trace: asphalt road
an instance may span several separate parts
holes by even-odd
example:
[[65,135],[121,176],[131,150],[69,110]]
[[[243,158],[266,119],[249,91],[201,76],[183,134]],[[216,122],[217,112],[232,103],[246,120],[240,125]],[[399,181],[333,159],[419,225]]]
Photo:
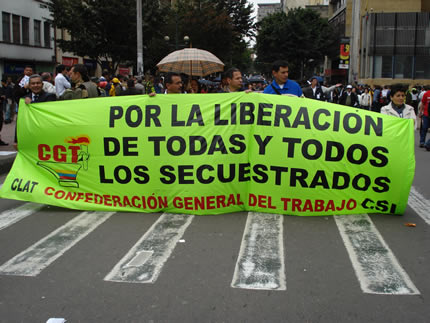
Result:
[[[362,216],[358,222],[329,217],[262,217],[258,214],[241,213],[212,216],[184,216],[169,227],[164,224],[170,221],[168,215],[131,213],[91,214],[43,205],[31,205],[11,200],[0,200],[0,273],[0,322],[45,322],[51,318],[65,318],[69,323],[82,322],[430,322],[430,194],[427,188],[430,176],[428,164],[430,153],[417,148],[414,193],[404,216],[378,215]],[[1,219],[23,213],[21,220],[1,226]],[[416,227],[404,226],[407,222],[414,223]]]

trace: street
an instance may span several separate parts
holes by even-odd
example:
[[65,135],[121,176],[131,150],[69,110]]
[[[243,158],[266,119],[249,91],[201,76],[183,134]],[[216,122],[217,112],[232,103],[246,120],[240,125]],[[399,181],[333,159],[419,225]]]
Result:
[[430,172],[427,166],[430,153],[416,147],[416,172],[407,210],[404,216],[380,215],[302,217],[249,213],[199,216],[160,214],[85,212],[11,200],[0,200],[0,322],[45,322],[50,318],[63,318],[72,323],[81,322],[430,322],[430,218],[429,214],[430,196],[426,188]]

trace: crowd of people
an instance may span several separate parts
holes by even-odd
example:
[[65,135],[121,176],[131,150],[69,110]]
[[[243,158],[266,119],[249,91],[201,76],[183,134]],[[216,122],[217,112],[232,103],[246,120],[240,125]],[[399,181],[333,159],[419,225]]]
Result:
[[[430,100],[430,86],[425,87],[417,85],[410,87],[406,85],[396,84],[391,86],[345,85],[340,83],[330,86],[321,83],[322,79],[316,75],[300,84],[288,78],[289,70],[287,62],[280,60],[273,63],[271,74],[272,82],[267,82],[263,77],[246,79],[238,68],[231,68],[223,73],[219,80],[190,78],[186,75],[172,72],[168,73],[162,77],[155,77],[148,75],[144,77],[114,75],[104,72],[101,77],[90,77],[84,64],[77,64],[72,67],[57,65],[55,79],[48,71],[37,75],[31,66],[26,66],[23,75],[14,82],[11,77],[2,80],[0,90],[0,106],[3,110],[0,114],[0,134],[3,124],[11,123],[18,110],[19,99],[24,98],[26,104],[40,102],[114,96],[137,95],[148,94],[152,96],[159,94],[200,93],[259,92],[278,95],[291,95],[329,102],[360,109],[369,110],[402,118],[414,119],[417,126],[417,115],[420,121],[420,146],[430,152],[430,139],[426,141],[426,137],[430,124],[429,106]],[[0,136],[0,145],[8,145]]]

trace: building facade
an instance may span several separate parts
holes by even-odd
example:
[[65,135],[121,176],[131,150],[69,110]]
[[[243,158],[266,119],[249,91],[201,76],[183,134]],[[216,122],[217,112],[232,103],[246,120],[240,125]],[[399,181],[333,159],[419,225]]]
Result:
[[259,3],[258,6],[257,21],[261,21],[263,19],[267,16],[276,12],[278,12],[282,10],[281,4],[279,3]]
[[26,65],[32,66],[35,72],[53,72],[55,66],[54,35],[54,31],[52,26],[50,13],[43,1],[31,0],[16,0],[12,1],[2,1],[1,12],[0,37],[0,74],[2,78],[9,76],[15,78],[22,74]]
[[338,55],[329,58],[325,76],[333,82],[343,82],[387,85],[395,83],[420,84],[430,84],[430,1],[426,0],[331,0],[329,7],[329,21],[335,29],[339,41],[338,48],[349,48],[349,59],[345,61],[340,50]]

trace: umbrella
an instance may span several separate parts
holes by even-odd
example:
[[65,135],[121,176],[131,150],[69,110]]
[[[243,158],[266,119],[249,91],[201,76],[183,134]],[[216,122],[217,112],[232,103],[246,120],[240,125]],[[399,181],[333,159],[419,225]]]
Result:
[[260,75],[255,75],[251,77],[248,80],[248,82],[253,83],[265,83],[265,79]]
[[223,71],[225,65],[214,55],[207,51],[195,48],[185,48],[185,49],[172,52],[160,61],[157,66],[161,72],[172,72],[183,73],[192,76],[205,76],[216,72]]

